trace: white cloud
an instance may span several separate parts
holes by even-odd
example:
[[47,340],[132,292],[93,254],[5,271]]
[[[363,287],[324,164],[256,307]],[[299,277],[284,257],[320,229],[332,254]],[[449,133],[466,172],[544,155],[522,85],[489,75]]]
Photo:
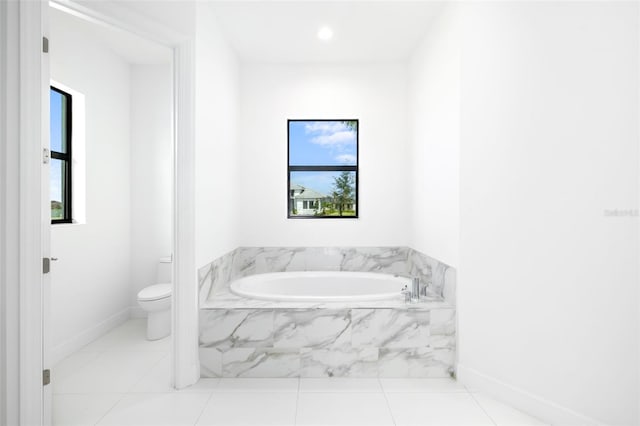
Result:
[[333,133],[341,131],[348,130],[347,126],[346,126],[340,121],[313,121],[305,125],[305,131],[308,135],[308,133],[323,133],[321,134]]
[[347,154],[342,154],[335,157],[335,160],[341,163],[348,164],[355,164],[357,160],[357,159],[355,155]]
[[344,145],[352,144],[356,142],[356,137],[355,132],[348,130],[344,131],[339,131],[331,133],[325,134],[320,135],[312,138],[311,141],[312,143],[325,146]]

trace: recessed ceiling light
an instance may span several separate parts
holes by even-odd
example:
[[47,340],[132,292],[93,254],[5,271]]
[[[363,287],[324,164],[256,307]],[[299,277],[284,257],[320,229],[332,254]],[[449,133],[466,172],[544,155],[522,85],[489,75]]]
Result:
[[326,41],[330,40],[333,36],[333,31],[330,27],[326,26],[324,26],[319,29],[317,36],[320,40]]

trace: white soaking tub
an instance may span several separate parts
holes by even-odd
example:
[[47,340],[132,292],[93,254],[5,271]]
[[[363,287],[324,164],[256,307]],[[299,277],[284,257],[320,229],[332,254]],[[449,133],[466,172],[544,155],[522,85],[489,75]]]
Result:
[[231,292],[242,297],[265,300],[288,301],[335,302],[346,301],[363,301],[382,300],[400,297],[403,286],[411,284],[409,278],[380,273],[328,271],[305,271],[303,272],[285,272],[258,274],[241,278],[231,283],[230,288]]

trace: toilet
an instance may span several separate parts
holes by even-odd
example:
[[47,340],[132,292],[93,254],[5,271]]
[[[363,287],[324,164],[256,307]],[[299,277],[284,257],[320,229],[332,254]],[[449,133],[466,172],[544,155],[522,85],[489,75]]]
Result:
[[138,304],[147,314],[147,330],[146,334],[147,340],[157,340],[165,337],[170,334],[171,326],[171,304],[172,286],[171,281],[172,259],[170,256],[161,258],[158,265],[157,272],[156,284],[146,287],[139,292],[137,296]]

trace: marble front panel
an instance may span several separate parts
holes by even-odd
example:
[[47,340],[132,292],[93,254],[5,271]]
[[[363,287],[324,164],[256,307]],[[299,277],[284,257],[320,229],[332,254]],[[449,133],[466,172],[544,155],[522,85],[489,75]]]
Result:
[[378,373],[378,348],[350,348],[346,347],[337,349],[317,349],[305,348],[301,350],[301,364],[300,377],[314,377],[318,378],[327,377],[377,377]]
[[291,309],[276,312],[274,320],[274,331],[273,346],[283,348],[336,348],[349,347],[351,343],[351,316],[349,310],[336,310],[323,309],[305,310]]
[[245,347],[272,347],[274,339],[274,312],[267,310],[238,309],[224,310],[214,309],[216,310],[200,310],[200,347],[213,347],[221,349]]
[[379,377],[449,377],[448,368],[434,369],[435,362],[433,358],[433,349],[429,347],[406,349],[384,348],[380,348],[378,370]]
[[434,310],[355,309],[341,310],[319,309],[286,309],[278,310],[248,309],[237,310],[211,309],[201,314],[200,349],[202,375],[208,377],[447,377],[453,367],[455,348],[455,311],[452,307]]
[[392,309],[353,309],[352,314],[352,342],[354,346],[359,347],[413,348],[429,346],[429,311],[403,311]]
[[298,377],[300,369],[300,355],[298,350],[293,350],[266,348],[232,348],[222,352],[222,377]]
[[431,310],[430,315],[431,320],[430,327],[430,346],[435,349],[439,349],[454,348],[456,345],[456,321],[455,314],[456,312],[454,308],[443,308],[441,309],[435,309]]
[[214,347],[206,347],[200,346],[199,350],[200,370],[201,377],[223,377],[222,364],[222,350]]

